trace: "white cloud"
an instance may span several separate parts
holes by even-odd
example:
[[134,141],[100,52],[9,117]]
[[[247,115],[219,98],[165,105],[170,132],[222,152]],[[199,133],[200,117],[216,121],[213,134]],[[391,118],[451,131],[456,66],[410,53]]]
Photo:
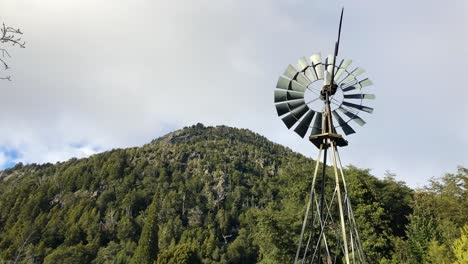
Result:
[[7,163],[8,162],[8,158],[6,156],[3,152],[0,152],[0,168],[4,167]]

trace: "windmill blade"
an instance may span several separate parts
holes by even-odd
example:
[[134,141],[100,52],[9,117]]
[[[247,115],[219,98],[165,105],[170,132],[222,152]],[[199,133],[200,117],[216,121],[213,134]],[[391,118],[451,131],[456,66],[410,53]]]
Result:
[[304,105],[295,109],[288,115],[282,118],[283,121],[288,128],[289,130],[309,109],[306,105]]
[[369,79],[367,78],[359,82],[359,88],[363,88],[368,86],[373,85],[373,82]]
[[301,92],[303,93],[307,89],[306,86],[305,86],[298,82],[294,80],[292,80],[290,86],[293,91],[297,92]]
[[318,54],[313,54],[310,58],[312,62],[312,65],[318,78],[319,79],[323,79],[324,66],[323,65],[321,55],[320,53],[316,53]]
[[309,86],[312,82],[307,76],[302,73],[299,73],[296,77],[296,81],[305,86],[305,87]]
[[289,108],[288,103],[282,103],[280,104],[276,104],[275,106],[279,117],[280,116],[281,116],[287,113],[289,113],[290,109]]
[[313,81],[317,80],[317,77],[314,70],[312,70],[314,69],[310,67],[308,68],[304,71],[304,73],[307,78],[313,82]]
[[346,135],[349,135],[355,133],[354,129],[342,119],[340,115],[334,110],[332,113],[335,118],[338,122],[338,123],[343,130]]
[[287,103],[289,107],[290,111],[294,110],[299,107],[303,105],[305,105],[305,100],[303,99],[301,100],[291,101],[287,102]]
[[327,70],[325,71],[324,72],[324,85],[330,85],[331,81],[331,75],[329,71]]
[[280,76],[277,83],[276,88],[281,89],[288,90],[289,88],[289,84],[291,81],[292,80],[284,76]]
[[373,84],[371,80],[367,78],[354,84],[349,84],[351,85],[344,84],[341,88],[343,92],[352,91],[350,90],[359,89],[357,88],[361,89],[365,87],[369,86]]
[[316,111],[310,110],[300,122],[294,130],[297,134],[303,138],[305,136],[314,116],[315,112]]
[[297,121],[297,119],[291,114],[289,114],[282,118],[282,120],[288,129],[290,129]]
[[359,105],[351,103],[344,101],[343,100],[342,104],[359,110],[369,113],[372,113],[373,112],[373,108],[367,107],[368,106]]
[[339,110],[344,114],[361,126],[365,125],[367,123],[364,120],[357,115],[351,112],[340,106],[338,109]]
[[290,64],[287,68],[283,74],[285,76],[289,78],[290,79],[294,79],[296,76],[298,72],[298,71],[294,66]]
[[298,107],[291,111],[291,114],[298,120],[309,110],[308,106],[304,104],[304,105]]
[[287,101],[303,99],[304,97],[304,93],[295,92],[293,91],[279,90],[275,90],[274,95],[274,101],[275,103]]
[[365,72],[366,71],[362,68],[358,67],[348,74],[344,79],[339,82],[342,83],[346,83],[350,82],[354,80],[361,74]]
[[375,95],[373,94],[343,94],[344,98],[353,99],[368,99],[373,100],[375,99]]
[[305,101],[302,99],[300,100],[292,101],[280,103],[275,105],[275,106],[277,110],[278,116],[281,116],[302,105],[305,105]]
[[344,86],[340,87],[344,93],[345,92],[346,92],[357,89],[357,88],[359,84],[357,82],[355,85]]
[[322,113],[318,112],[315,118],[311,133],[311,137],[313,135],[321,134],[322,132]]
[[309,67],[309,61],[308,63],[307,58],[303,57],[298,60],[298,67],[299,71],[302,71],[308,67]]
[[337,83],[343,73],[345,73],[348,67],[351,65],[352,61],[353,60],[347,59],[343,59],[340,64],[336,73],[335,72],[335,77],[334,81]]
[[326,69],[330,74],[333,71],[334,57],[333,55],[329,55],[326,60]]

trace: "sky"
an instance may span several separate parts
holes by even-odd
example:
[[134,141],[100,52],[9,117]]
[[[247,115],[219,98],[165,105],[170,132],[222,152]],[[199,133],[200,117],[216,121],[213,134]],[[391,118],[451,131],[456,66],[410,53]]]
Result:
[[468,103],[468,87],[464,81],[468,55],[468,0],[371,1],[259,0],[174,0],[170,1],[140,0],[1,0],[0,5],[0,21],[23,30],[26,49],[10,48],[9,70],[0,74],[12,76],[12,81],[0,81],[0,169],[13,166],[16,162],[31,163],[57,162],[116,148],[140,146],[171,131],[201,122],[206,125],[225,125],[249,129],[314,159],[318,151],[311,143],[288,130],[277,116],[273,101],[273,93],[278,77],[289,64],[295,64],[298,58],[320,52],[325,55],[333,52],[340,10],[345,7],[344,20],[339,58],[353,58],[353,65],[363,67],[374,85],[368,89],[378,97],[372,104],[374,115],[365,115],[366,125],[348,137],[349,147],[339,149],[343,163],[370,169],[372,174],[381,178],[389,171],[412,187],[423,187],[431,177],[439,177],[448,172],[455,172],[458,165],[468,166]]

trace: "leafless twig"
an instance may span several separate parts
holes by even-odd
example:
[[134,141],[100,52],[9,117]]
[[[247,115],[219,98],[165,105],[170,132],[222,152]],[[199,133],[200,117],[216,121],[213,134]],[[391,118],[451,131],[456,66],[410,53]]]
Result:
[[[18,29],[11,27],[7,27],[4,22],[0,29],[0,44],[5,45],[17,46],[21,48],[25,48],[26,43],[22,40],[22,36],[23,34],[20,29]],[[10,68],[5,59],[5,58],[9,58],[11,57],[8,51],[4,48],[0,48],[1,57],[0,58],[0,65],[2,65],[4,69],[4,70],[8,70]],[[11,76],[2,76],[1,75],[0,80],[7,80],[11,81]]]

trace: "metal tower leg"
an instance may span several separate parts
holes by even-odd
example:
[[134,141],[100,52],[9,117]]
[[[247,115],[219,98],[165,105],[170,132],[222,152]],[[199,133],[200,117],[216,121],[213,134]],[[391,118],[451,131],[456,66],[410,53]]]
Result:
[[[297,264],[301,250],[304,233],[307,225],[308,216],[309,214],[310,208],[312,204],[312,199],[314,199],[315,194],[315,190],[314,190],[316,178],[319,166],[320,157],[322,152],[323,146],[322,144],[319,149],[318,158],[316,159],[316,163],[313,178],[309,196],[309,200],[307,206],[304,218],[300,237],[297,250],[296,253],[294,264]],[[304,252],[305,256],[306,252]],[[313,222],[312,225],[313,227]]]
[[[359,233],[357,228],[357,224],[356,224],[351,202],[349,197],[348,194],[346,181],[345,179],[342,165],[341,160],[338,149],[336,149],[336,156],[338,163],[338,165],[342,179],[346,198],[348,217],[350,225],[349,227],[350,229],[350,234],[352,234],[354,230],[355,242],[352,236],[351,235],[352,242],[351,240],[352,246],[356,243],[356,249],[360,263],[366,263],[365,259],[366,259],[360,239]],[[353,248],[353,263],[356,263],[354,259],[355,257],[355,253]]]
[[[323,161],[322,175],[321,182],[320,204],[319,215],[321,231],[318,240],[317,247],[321,247],[320,246],[322,235],[325,236],[325,230],[324,213],[325,195],[325,189],[326,171],[327,155],[327,151],[328,147],[326,146],[324,150]],[[318,263],[320,263],[320,258],[318,258]],[[320,251],[320,256],[321,254],[321,249]],[[327,252],[328,254],[328,249]]]
[[341,196],[340,184],[337,168],[337,164],[334,141],[330,142],[331,146],[332,151],[331,151],[334,170],[336,184],[338,200],[339,209],[341,226],[342,232],[342,237],[344,245],[345,256],[346,262],[348,264],[350,263],[349,258],[348,246],[344,218],[342,201]]

